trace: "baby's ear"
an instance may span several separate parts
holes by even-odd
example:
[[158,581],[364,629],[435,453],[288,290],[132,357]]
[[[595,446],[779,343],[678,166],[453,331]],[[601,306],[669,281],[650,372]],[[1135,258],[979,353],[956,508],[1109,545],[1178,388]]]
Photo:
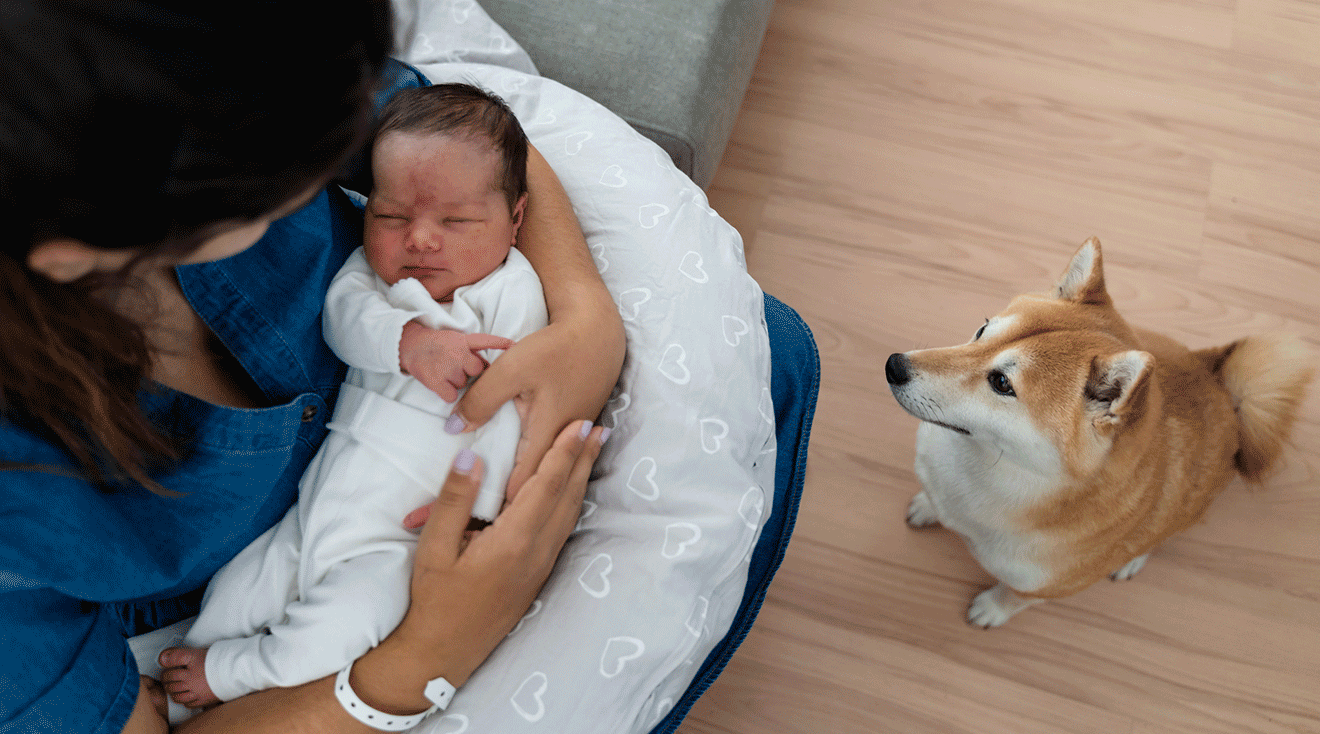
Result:
[[525,191],[519,198],[515,204],[511,213],[513,229],[513,242],[511,243],[516,245],[518,233],[524,220],[524,216],[528,197],[528,195]]
[[1088,239],[1077,251],[1065,272],[1061,276],[1056,288],[1056,294],[1058,298],[1083,304],[1108,305],[1112,303],[1105,286],[1103,271],[1100,241],[1094,236]]

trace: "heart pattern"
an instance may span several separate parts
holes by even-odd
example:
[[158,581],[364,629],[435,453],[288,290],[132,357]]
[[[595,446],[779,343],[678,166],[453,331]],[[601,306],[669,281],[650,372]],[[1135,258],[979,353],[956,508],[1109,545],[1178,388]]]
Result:
[[656,227],[662,217],[670,213],[669,207],[659,203],[650,203],[639,208],[638,215],[640,226],[645,229],[650,229]]
[[613,570],[613,558],[608,554],[602,553],[595,556],[579,577],[578,581],[582,588],[591,596],[600,599],[607,597],[611,590],[609,575]]
[[546,707],[544,698],[549,686],[548,678],[545,673],[538,671],[531,674],[519,687],[510,699],[511,704],[516,712],[523,718],[529,722],[537,722],[546,714]]
[[528,77],[524,75],[512,75],[507,77],[503,80],[502,87],[505,94],[513,94],[524,87],[529,83]]
[[758,413],[763,419],[773,427],[775,424],[775,420],[773,398],[769,388],[762,388],[762,392],[758,404]]
[[700,637],[704,627],[706,618],[709,610],[709,598],[698,596],[696,604],[691,614],[685,624],[686,629],[695,637]]
[[660,495],[660,489],[654,478],[658,468],[655,459],[651,457],[642,457],[634,466],[626,483],[628,489],[643,499],[650,501],[656,501]]
[[639,658],[645,652],[645,645],[642,640],[632,637],[621,636],[611,638],[607,641],[600,660],[600,674],[606,678],[614,678],[622,672],[629,661]]
[[729,425],[725,421],[714,418],[700,419],[700,432],[702,449],[708,454],[715,454],[721,449],[723,439],[727,437],[729,432]]
[[738,513],[748,528],[754,530],[759,527],[765,504],[764,492],[758,487],[751,487],[744,494],[740,501]]
[[451,7],[451,17],[455,23],[461,25],[466,23],[471,17],[476,7],[476,0],[457,0]]
[[468,730],[470,723],[468,717],[460,714],[449,714],[438,719],[436,728],[432,730],[432,734],[465,734]]
[[511,38],[500,34],[496,32],[492,32],[489,45],[488,50],[496,54],[510,53],[518,48]]
[[670,696],[660,700],[656,706],[656,715],[651,724],[652,729],[656,725],[672,710],[674,702]]
[[583,510],[575,527],[574,532],[582,531],[585,521],[593,515],[598,508],[597,504],[589,500],[583,500]]
[[519,621],[506,637],[512,636],[522,629],[525,622],[534,617],[540,612],[543,606],[543,602],[539,599],[534,601],[529,610]]
[[609,261],[604,257],[605,247],[604,243],[596,243],[589,247],[592,254],[595,265],[599,273],[603,274],[609,269]]
[[691,373],[686,364],[686,352],[680,344],[671,344],[666,349],[657,370],[666,378],[679,385],[687,385],[691,379]]
[[594,133],[590,131],[581,131],[568,135],[565,139],[565,153],[571,156],[579,154],[582,150],[584,144],[594,136]]
[[621,292],[618,297],[619,308],[621,317],[626,321],[636,321],[642,305],[651,299],[651,291],[646,288],[638,287]]
[[661,554],[666,559],[675,559],[682,555],[690,547],[701,540],[702,534],[700,527],[692,523],[684,522],[675,522],[666,527],[665,532],[664,543]]
[[626,411],[629,407],[631,403],[631,397],[626,393],[619,392],[616,396],[611,399],[607,405],[608,410],[611,405],[618,406],[609,410],[610,418],[610,423],[608,427],[615,429],[620,426],[620,414]]
[[679,267],[679,272],[693,281],[699,284],[703,284],[708,282],[710,278],[708,273],[704,269],[704,260],[701,254],[695,251],[689,251],[684,256]]
[[741,338],[750,333],[750,327],[746,321],[738,317],[730,315],[724,315],[722,318],[722,330],[725,341],[732,347],[737,347],[741,342]]
[[599,180],[599,184],[612,188],[621,188],[627,186],[627,180],[623,175],[623,170],[621,166],[617,165],[609,165],[602,174]]

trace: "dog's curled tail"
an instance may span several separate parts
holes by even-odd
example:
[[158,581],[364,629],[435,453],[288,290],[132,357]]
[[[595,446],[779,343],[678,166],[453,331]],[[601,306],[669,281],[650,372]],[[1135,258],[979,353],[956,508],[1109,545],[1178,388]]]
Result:
[[1302,340],[1292,335],[1261,335],[1244,338],[1225,346],[1202,350],[1197,353],[1220,380],[1232,397],[1239,422],[1239,449],[1235,458],[1238,471],[1250,482],[1260,482],[1268,475],[1281,454],[1314,371],[1312,354]]

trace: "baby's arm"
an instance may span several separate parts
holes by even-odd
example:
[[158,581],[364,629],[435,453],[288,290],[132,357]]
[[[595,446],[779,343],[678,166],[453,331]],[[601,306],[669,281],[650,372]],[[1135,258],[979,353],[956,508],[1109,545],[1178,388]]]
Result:
[[396,306],[390,303],[382,289],[383,284],[371,269],[360,247],[348,259],[331,283],[325,300],[323,318],[323,336],[328,345],[340,359],[352,367],[370,372],[396,374],[401,373],[399,349],[401,336],[405,325],[422,315],[421,311]]

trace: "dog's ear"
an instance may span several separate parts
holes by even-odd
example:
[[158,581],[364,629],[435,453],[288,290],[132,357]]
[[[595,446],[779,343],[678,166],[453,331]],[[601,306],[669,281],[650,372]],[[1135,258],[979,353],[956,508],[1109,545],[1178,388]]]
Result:
[[1146,352],[1133,350],[1093,359],[1086,387],[1086,397],[1094,425],[1104,433],[1116,428],[1121,424],[1134,422],[1146,409],[1155,363],[1154,357]]
[[1077,251],[1056,286],[1056,296],[1061,299],[1085,304],[1102,305],[1111,305],[1111,301],[1106,289],[1104,280],[1100,242],[1094,235],[1088,239]]

